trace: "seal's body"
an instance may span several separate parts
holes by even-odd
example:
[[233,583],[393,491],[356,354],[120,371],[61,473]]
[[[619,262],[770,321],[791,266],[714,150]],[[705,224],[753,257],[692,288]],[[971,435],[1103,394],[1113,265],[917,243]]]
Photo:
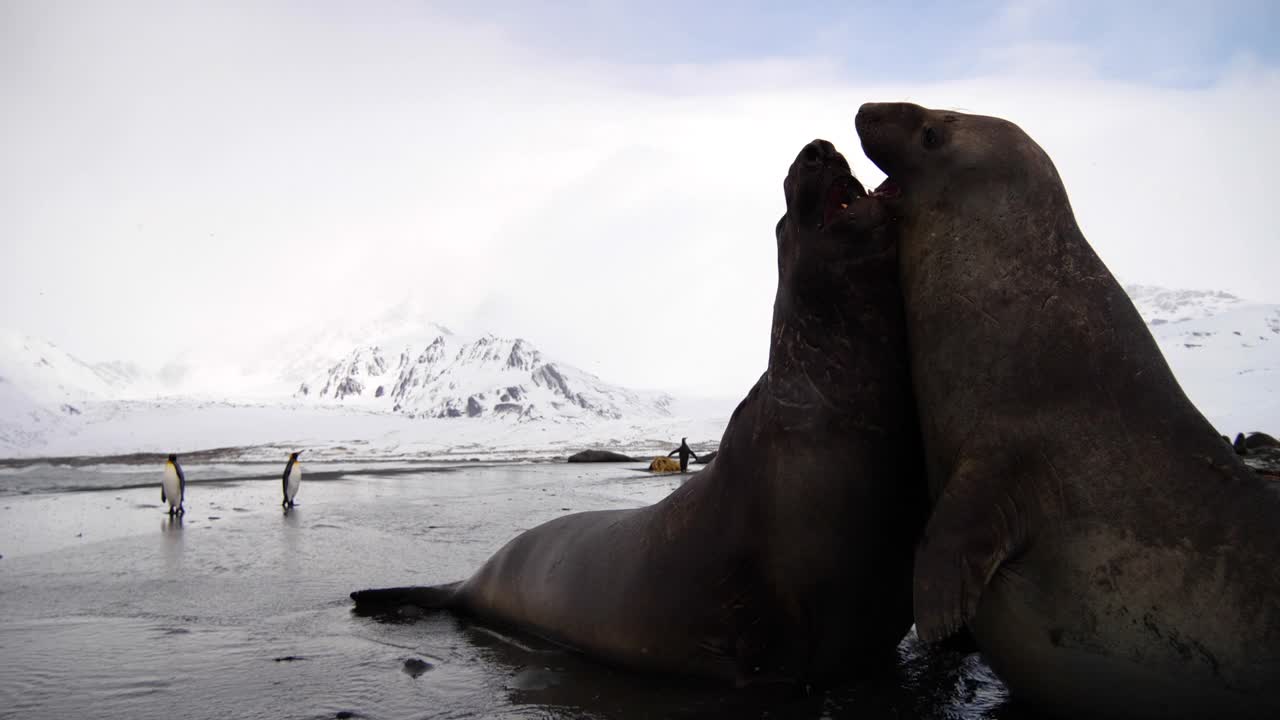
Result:
[[1067,717],[1280,717],[1280,491],[1253,474],[1184,395],[1139,314],[1079,230],[1061,181],[1046,153],[1011,122],[902,104],[863,105],[856,121],[866,154],[890,176],[883,187],[901,227],[900,261],[913,374],[934,508],[916,557],[914,605],[918,632],[924,640],[940,640],[966,624],[993,667],[1017,697]]

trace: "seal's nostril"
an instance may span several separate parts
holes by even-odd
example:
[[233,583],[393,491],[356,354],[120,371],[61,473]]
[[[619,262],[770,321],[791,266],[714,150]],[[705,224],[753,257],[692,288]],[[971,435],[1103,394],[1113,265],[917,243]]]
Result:
[[810,163],[818,161],[819,153],[816,147],[812,144],[806,146],[802,152],[802,159],[806,162]]

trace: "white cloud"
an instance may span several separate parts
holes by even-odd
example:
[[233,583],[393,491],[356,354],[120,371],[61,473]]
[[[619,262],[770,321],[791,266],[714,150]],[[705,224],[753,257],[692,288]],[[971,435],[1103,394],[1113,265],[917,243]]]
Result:
[[1023,45],[992,51],[991,75],[939,85],[895,85],[841,75],[823,58],[776,59],[710,66],[638,67],[550,59],[522,50],[499,29],[425,17],[349,17],[319,14],[232,16],[227,10],[130,14],[101,10],[64,17],[41,5],[23,15],[0,62],[0,94],[18,101],[0,123],[0,323],[49,338],[89,358],[125,357],[159,364],[183,346],[229,351],[291,329],[375,314],[411,295],[439,321],[527,336],[551,352],[623,384],[735,394],[744,391],[763,369],[775,277],[773,225],[784,209],[780,182],[796,150],[813,137],[832,139],[871,184],[880,176],[859,151],[851,119],[862,101],[900,99],[1010,117],[1030,132],[1057,162],[1085,232],[1115,273],[1134,281],[1231,290],[1261,300],[1278,301],[1271,269],[1280,266],[1277,208],[1269,199],[1280,150],[1270,125],[1280,102],[1280,78],[1274,68],[1243,62],[1219,82],[1200,89],[1146,88],[1100,78],[1080,47]]

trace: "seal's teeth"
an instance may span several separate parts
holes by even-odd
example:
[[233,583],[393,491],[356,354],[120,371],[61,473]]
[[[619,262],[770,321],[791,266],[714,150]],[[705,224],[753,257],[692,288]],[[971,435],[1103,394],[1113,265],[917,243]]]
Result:
[[846,209],[849,207],[848,203],[841,203],[840,206],[841,209]]

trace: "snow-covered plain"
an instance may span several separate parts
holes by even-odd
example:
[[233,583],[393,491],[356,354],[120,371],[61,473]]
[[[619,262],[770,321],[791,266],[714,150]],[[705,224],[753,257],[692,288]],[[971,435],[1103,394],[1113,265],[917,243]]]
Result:
[[[560,457],[591,446],[641,455],[667,448],[684,436],[704,449],[717,443],[737,398],[691,399],[619,387],[566,363],[549,360],[527,339],[459,335],[403,307],[362,325],[294,336],[248,358],[177,358],[152,372],[124,363],[87,363],[44,341],[14,333],[0,333],[0,457],[106,455],[234,448],[237,458],[273,458],[288,448],[307,448],[311,456],[462,460],[506,460]],[[1222,292],[1126,287],[1189,397],[1224,435],[1253,430],[1280,432],[1280,305],[1252,303]]]

